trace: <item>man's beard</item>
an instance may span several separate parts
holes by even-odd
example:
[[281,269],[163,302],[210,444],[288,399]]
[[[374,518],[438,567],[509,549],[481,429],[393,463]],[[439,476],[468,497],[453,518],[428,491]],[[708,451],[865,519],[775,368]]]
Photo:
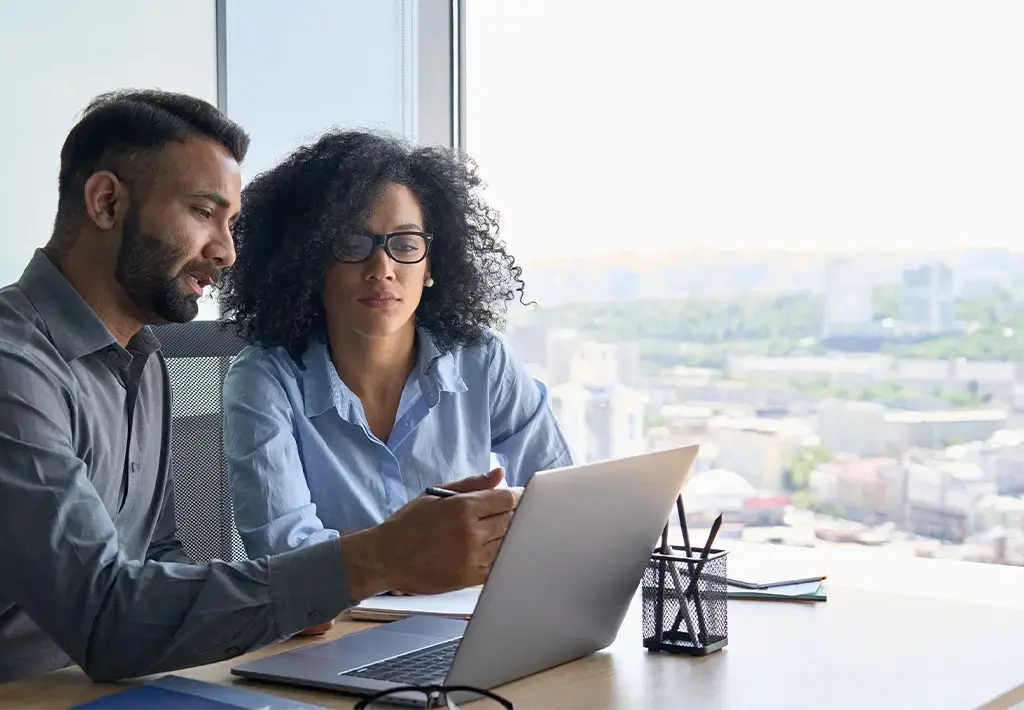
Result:
[[154,322],[184,323],[193,320],[198,313],[198,296],[183,291],[180,276],[194,266],[199,273],[209,273],[211,268],[198,264],[189,264],[175,272],[184,255],[173,246],[175,239],[170,236],[161,237],[141,230],[139,208],[133,204],[125,220],[122,239],[117,258],[115,277],[147,320]]

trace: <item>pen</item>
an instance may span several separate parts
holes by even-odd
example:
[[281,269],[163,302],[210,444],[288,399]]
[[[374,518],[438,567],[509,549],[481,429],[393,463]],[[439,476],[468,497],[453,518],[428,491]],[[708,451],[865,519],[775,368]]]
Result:
[[[688,634],[695,645],[699,642],[695,636],[691,618],[689,612],[686,596],[683,592],[683,583],[681,579],[675,562],[667,563],[663,559],[661,564],[668,564],[678,599],[679,607],[671,632],[675,634],[681,621],[685,619]],[[668,540],[668,523],[662,531],[661,548],[661,553],[666,556],[674,556]],[[660,607],[658,611],[659,627],[663,612]],[[663,600],[659,598],[659,606]]]
[[695,590],[697,584],[701,573],[711,552],[712,545],[723,522],[723,516],[721,513],[714,521],[704,548],[701,553],[701,559],[697,564],[697,569],[687,591],[687,595],[692,594]]
[[[707,636],[706,626],[701,601],[699,595],[693,597],[695,610],[697,617],[698,629],[701,635],[699,640],[694,637],[687,604],[688,593],[683,595],[680,601],[680,608],[671,627],[671,632],[675,633],[679,628],[685,610],[685,616],[689,633],[695,643],[703,643]],[[676,498],[676,511],[684,542],[684,551],[687,558],[692,558],[692,551],[684,509],[683,497],[681,493]],[[687,567],[691,582],[695,577],[694,563],[687,561]]]
[[676,508],[681,530],[683,536],[685,553],[687,557],[691,557],[692,553],[684,509],[682,494],[680,494],[676,500]]
[[[713,543],[723,522],[723,514],[719,514],[713,523],[706,542],[701,554],[701,560],[697,563],[689,585],[683,597],[683,601],[697,591],[699,579],[711,551]],[[701,645],[706,644],[707,634],[704,620],[699,605],[699,595],[695,595],[694,601],[698,611],[698,622],[701,628]],[[673,628],[678,628],[679,616],[677,615]],[[687,613],[686,620],[689,627],[689,617]]]
[[764,590],[772,588],[817,582],[822,582],[824,577],[815,577],[776,582],[760,583],[754,583],[728,578],[726,580],[727,584],[745,589],[758,590]]
[[455,491],[434,486],[432,486],[425,489],[425,494],[436,497],[445,498],[457,495]]

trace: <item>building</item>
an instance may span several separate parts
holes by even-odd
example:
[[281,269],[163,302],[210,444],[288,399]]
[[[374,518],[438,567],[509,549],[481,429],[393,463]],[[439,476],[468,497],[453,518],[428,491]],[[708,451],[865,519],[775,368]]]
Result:
[[843,509],[850,519],[868,523],[892,521],[901,521],[904,516],[906,477],[904,469],[895,458],[840,458],[820,465],[810,476],[810,487],[818,501]]
[[999,528],[1017,530],[1024,530],[1024,497],[1017,497],[994,495],[987,495],[977,500],[971,510],[969,518],[971,532],[983,533]]
[[727,358],[726,373],[730,379],[753,381],[758,383],[811,382],[855,389],[885,382],[898,383],[920,391],[930,392],[936,389],[990,393],[1009,403],[1024,409],[1024,363],[983,360],[968,360],[960,358],[948,360],[922,359],[900,359],[887,355],[874,353],[819,356],[774,356],[734,355]]
[[685,503],[688,524],[710,524],[720,512],[731,522],[739,521],[747,501],[757,496],[756,490],[745,477],[735,472],[720,468],[689,475],[682,492]]
[[572,365],[581,341],[577,331],[570,329],[554,329],[539,325],[530,324],[510,329],[505,335],[505,340],[524,363],[536,366],[540,372],[539,377],[549,386],[559,385],[569,381],[572,375]]
[[823,338],[864,333],[870,329],[873,319],[873,285],[868,281],[859,264],[852,259],[830,259],[826,265],[825,296],[825,309],[823,327]]
[[605,343],[588,340],[577,341],[572,349],[573,354],[569,367],[569,379],[586,385],[602,387],[620,384],[635,388],[640,382],[640,352],[639,345],[635,343]]
[[726,370],[729,379],[783,382],[810,381],[833,386],[866,386],[889,379],[892,357],[878,354],[860,355],[816,356],[779,356],[735,355],[727,357]]
[[644,453],[647,449],[644,418],[645,400],[643,393],[621,385],[606,387],[592,387],[571,381],[551,389],[551,406],[574,457],[582,463],[598,461]]
[[936,334],[949,332],[955,329],[953,270],[942,262],[935,262],[904,270],[902,279],[900,317],[902,329],[908,333]]
[[640,349],[637,343],[603,343],[587,339],[574,329],[552,328],[536,324],[516,326],[507,332],[505,339],[523,362],[538,367],[542,373],[541,377],[548,385],[560,385],[570,381],[593,386],[607,386],[618,384],[634,387],[640,384]]
[[908,528],[917,534],[958,543],[963,542],[968,532],[970,516],[978,501],[995,494],[995,484],[985,480],[985,475],[980,466],[973,462],[961,460],[953,461],[939,459],[919,462],[909,461],[905,464],[907,478],[906,489]]
[[879,403],[859,401],[829,400],[821,404],[818,416],[821,445],[832,454],[847,454],[859,457],[873,457],[887,455],[889,447],[886,419],[887,409]]
[[747,480],[755,489],[775,493],[783,490],[784,475],[789,466],[794,450],[801,445],[807,433],[805,427],[794,421],[748,417],[717,416],[710,422],[707,435],[708,440],[714,443],[718,453],[716,466],[735,472]]
[[1006,409],[965,410],[913,411],[902,410],[888,412],[885,418],[889,444],[894,452],[904,452],[916,447],[935,449],[958,443],[985,440],[997,431],[1006,428],[1008,413]]

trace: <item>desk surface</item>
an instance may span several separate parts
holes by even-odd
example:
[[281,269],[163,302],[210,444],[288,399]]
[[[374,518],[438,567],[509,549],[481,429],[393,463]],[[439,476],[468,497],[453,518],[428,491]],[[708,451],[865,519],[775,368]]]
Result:
[[[830,589],[827,603],[806,604],[730,601],[730,645],[723,651],[701,660],[646,652],[640,644],[640,605],[634,603],[616,641],[608,648],[589,657],[504,686],[498,691],[510,698],[517,708],[804,708],[929,708],[1007,708],[1024,699],[1024,668],[1018,663],[1024,635],[1024,612],[1003,607],[841,587]],[[75,667],[43,676],[0,686],[0,708],[66,707],[119,690],[119,685],[93,684]],[[230,675],[231,661],[179,672],[186,676],[219,683],[238,683],[255,690],[335,708],[351,708],[353,699],[337,694],[241,680]],[[295,639],[250,654],[251,658],[322,640]],[[343,620],[331,633],[333,637],[369,626]]]

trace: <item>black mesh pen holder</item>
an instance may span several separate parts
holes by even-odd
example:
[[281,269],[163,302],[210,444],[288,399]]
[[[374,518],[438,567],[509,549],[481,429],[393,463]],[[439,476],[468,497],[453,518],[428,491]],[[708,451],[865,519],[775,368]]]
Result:
[[659,549],[651,555],[642,578],[642,612],[643,646],[650,651],[675,653],[700,656],[718,651],[728,644],[727,565],[727,550],[712,550],[705,560],[695,555],[687,556],[681,547],[671,546],[672,554],[663,554]]

